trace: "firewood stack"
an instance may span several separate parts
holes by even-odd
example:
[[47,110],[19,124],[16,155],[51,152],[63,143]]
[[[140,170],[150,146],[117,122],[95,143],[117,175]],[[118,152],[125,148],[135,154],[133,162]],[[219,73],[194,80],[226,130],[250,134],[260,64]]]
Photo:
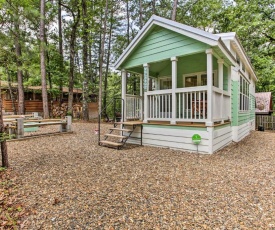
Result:
[[[64,119],[67,114],[68,108],[68,104],[66,103],[62,103],[61,106],[57,105],[53,105],[52,113],[52,117],[55,118],[60,118]],[[82,105],[80,104],[74,104],[73,107],[73,115],[72,113],[73,118],[76,118],[81,119],[82,117]]]
[[65,118],[66,114],[67,116],[68,104],[66,103],[62,103],[61,106],[57,105],[53,105],[52,112],[52,117],[55,118]]

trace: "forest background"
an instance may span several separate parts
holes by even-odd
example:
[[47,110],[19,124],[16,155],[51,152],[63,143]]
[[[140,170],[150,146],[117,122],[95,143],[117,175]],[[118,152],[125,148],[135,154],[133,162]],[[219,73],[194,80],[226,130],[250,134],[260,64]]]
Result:
[[[62,101],[61,90],[63,86],[69,87],[68,113],[72,113],[72,88],[82,88],[83,118],[88,119],[88,103],[90,99],[89,95],[94,94],[99,95],[99,112],[112,98],[121,96],[121,82],[120,73],[114,70],[113,66],[115,61],[150,17],[154,14],[166,18],[213,33],[236,32],[254,67],[259,79],[257,86],[257,92],[271,91],[275,98],[275,0],[152,0],[47,0],[0,0],[0,74],[1,80],[18,83],[18,114],[24,113],[24,86],[42,86],[44,117],[48,117],[48,97],[58,97]],[[132,75],[128,79],[128,93],[134,93],[140,89],[136,76]]]

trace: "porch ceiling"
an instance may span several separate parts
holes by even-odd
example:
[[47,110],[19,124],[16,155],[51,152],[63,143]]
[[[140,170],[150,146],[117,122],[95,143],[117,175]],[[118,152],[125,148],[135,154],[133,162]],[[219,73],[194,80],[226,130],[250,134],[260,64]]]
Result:
[[[149,66],[150,71],[149,71],[150,76],[154,77],[158,77],[160,72],[167,68],[171,68],[171,61],[168,59],[162,61],[153,63],[148,63],[150,67]],[[143,70],[143,66],[138,66],[133,68],[127,69],[127,71],[140,74],[143,74],[144,68]]]

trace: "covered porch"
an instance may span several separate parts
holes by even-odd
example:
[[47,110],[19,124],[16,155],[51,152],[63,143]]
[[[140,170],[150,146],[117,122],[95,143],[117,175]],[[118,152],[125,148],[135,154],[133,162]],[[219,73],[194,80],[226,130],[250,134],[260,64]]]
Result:
[[[222,57],[213,49],[205,49],[205,51],[182,56],[173,56],[160,61],[144,63],[138,66],[122,69],[122,97],[125,101],[124,120],[139,120],[145,123],[160,122],[166,122],[174,125],[185,122],[190,123],[199,123],[208,126],[213,126],[215,122],[222,123],[230,119],[231,115],[230,84],[229,86],[230,67]],[[140,90],[138,95],[127,94],[127,77],[132,73],[139,76]]]

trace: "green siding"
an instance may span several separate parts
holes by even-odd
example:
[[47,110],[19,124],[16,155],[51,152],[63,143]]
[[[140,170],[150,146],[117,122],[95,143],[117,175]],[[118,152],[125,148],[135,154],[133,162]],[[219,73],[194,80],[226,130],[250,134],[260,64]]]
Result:
[[232,115],[231,113],[232,121],[232,126],[238,126],[238,119],[239,103],[239,85],[238,81],[231,81],[231,99],[232,97],[231,103],[231,107]]
[[209,46],[203,43],[188,37],[169,30],[167,29],[156,26],[153,31],[149,32],[135,49],[132,53],[122,65],[122,68],[126,68],[125,69],[144,64],[144,63],[148,63],[160,61],[165,59],[169,59],[174,56],[182,56],[194,53],[198,53],[206,50]]
[[249,111],[239,111],[239,82],[237,81],[231,81],[231,87],[232,107],[232,126],[239,126],[248,122],[254,119],[255,119],[255,98],[254,96],[250,94],[250,104]]
[[254,120],[255,118],[255,98],[251,93],[250,95],[250,120]]
[[[207,70],[207,62],[206,55],[205,51],[202,53],[200,53],[186,56],[178,58],[177,67],[177,87],[179,88],[183,87],[183,75],[188,74],[199,72],[206,72]],[[171,76],[172,66],[170,59],[169,61],[168,59],[168,63],[161,62],[159,63],[163,63],[162,66],[158,66],[160,70],[158,72],[160,77],[165,76]],[[214,56],[213,58],[213,70],[217,70],[218,67],[217,60]],[[155,64],[152,64],[153,70],[154,71],[156,71],[156,67],[157,63],[153,63]]]
[[239,112],[238,115],[238,126],[239,126],[250,121],[250,111],[246,111],[248,112]]

